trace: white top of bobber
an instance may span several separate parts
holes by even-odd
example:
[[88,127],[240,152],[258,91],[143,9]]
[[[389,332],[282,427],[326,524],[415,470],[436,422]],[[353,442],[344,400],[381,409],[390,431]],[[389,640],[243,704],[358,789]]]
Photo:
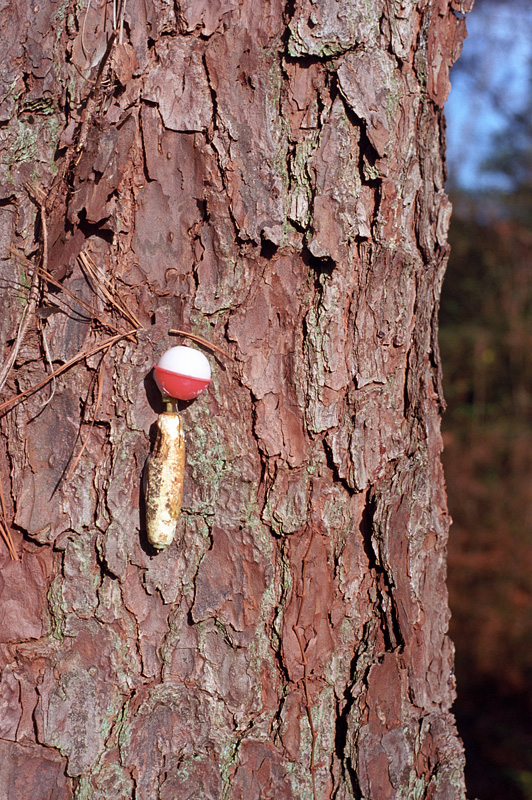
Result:
[[207,381],[211,380],[211,368],[208,360],[202,352],[196,349],[184,346],[174,346],[163,353],[157,364],[159,368],[181,375]]

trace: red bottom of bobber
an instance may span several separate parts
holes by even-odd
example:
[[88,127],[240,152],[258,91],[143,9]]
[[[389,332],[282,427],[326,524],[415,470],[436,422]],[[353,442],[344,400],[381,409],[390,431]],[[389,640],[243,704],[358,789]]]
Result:
[[210,379],[197,378],[178,374],[162,368],[156,365],[154,369],[156,382],[162,394],[176,399],[185,400],[191,400],[197,397],[207,386],[210,382]]

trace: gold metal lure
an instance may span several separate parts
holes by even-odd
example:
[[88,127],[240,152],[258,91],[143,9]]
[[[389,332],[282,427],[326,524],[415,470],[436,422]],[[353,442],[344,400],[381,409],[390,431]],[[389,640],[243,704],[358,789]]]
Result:
[[176,412],[167,411],[158,416],[155,445],[147,466],[145,498],[147,538],[155,549],[165,549],[173,540],[181,507],[185,461],[185,452],[184,437],[180,417]]

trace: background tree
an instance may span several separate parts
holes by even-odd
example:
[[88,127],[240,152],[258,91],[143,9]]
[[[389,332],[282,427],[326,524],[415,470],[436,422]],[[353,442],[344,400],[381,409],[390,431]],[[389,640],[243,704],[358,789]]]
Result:
[[[451,255],[443,287],[440,332],[447,412],[444,418],[444,463],[453,523],[449,552],[449,591],[452,614],[451,633],[457,649],[458,699],[454,708],[467,753],[466,780],[470,796],[493,800],[504,796],[526,800],[532,798],[532,712],[531,675],[532,595],[530,542],[532,513],[532,445],[530,427],[532,416],[532,374],[529,355],[532,330],[532,279],[530,271],[532,158],[530,67],[515,35],[515,19],[525,33],[532,22],[531,7],[519,2],[498,5],[485,0],[475,5],[465,59],[460,59],[451,76],[454,92],[462,86],[464,106],[472,106],[463,89],[468,83],[482,113],[469,147],[486,154],[473,176],[460,145],[461,169],[451,170],[454,213],[450,231]],[[457,152],[449,154],[450,163],[458,162]],[[499,133],[493,135],[495,117]]]
[[[10,52],[2,67],[2,216],[3,336],[7,380],[2,424],[5,539],[12,518],[13,559],[3,552],[1,758],[5,797],[318,798],[463,798],[463,754],[449,709],[455,695],[444,575],[448,520],[439,454],[441,393],[436,313],[446,258],[450,206],[444,190],[442,107],[448,93],[448,68],[462,44],[466,3],[310,2],[149,2],[61,4],[46,0],[38,6],[8,5],[1,24]],[[183,511],[175,544],[159,555],[149,550],[143,530],[140,481],[160,400],[149,371],[177,327],[202,336],[229,352],[214,364],[214,383],[207,397],[182,410],[188,445]]]

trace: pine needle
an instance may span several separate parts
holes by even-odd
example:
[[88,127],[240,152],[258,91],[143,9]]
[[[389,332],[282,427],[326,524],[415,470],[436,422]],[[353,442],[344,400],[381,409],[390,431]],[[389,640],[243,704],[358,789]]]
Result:
[[34,312],[36,308],[39,277],[37,268],[33,268],[31,284],[27,303],[24,308],[18,327],[16,338],[9,355],[5,361],[0,371],[0,393],[3,388],[18,354],[23,340]]
[[220,347],[197,335],[189,333],[185,331],[176,329],[171,329],[168,334],[174,334],[183,336],[201,344],[212,351],[218,352],[231,361],[235,359],[227,353]]
[[[10,353],[0,371],[0,393],[4,386],[20,349],[23,340],[37,305],[39,282],[38,268],[28,261],[32,268],[32,278],[27,302],[19,322],[16,338]],[[25,187],[29,195],[37,204],[39,208],[43,240],[42,259],[41,267],[47,269],[48,257],[48,239],[46,214],[44,205],[46,197],[42,189],[32,182],[26,182]]]
[[[37,267],[38,275],[49,284],[59,289],[87,312],[91,320],[98,322],[103,327],[120,334],[120,329],[109,320],[101,316],[95,307],[78,297],[64,285],[58,281],[46,270],[41,267]],[[31,263],[19,250],[11,249],[12,254],[20,260],[27,264],[31,265]]]
[[8,524],[3,489],[1,481],[0,482],[0,504],[1,508],[0,515],[0,534],[6,544],[12,560],[19,560],[19,557],[16,551],[9,526]]
[[14,397],[0,404],[0,414],[11,408],[23,399],[39,390],[48,384],[49,382],[81,361],[111,346],[120,340],[134,335],[138,329],[134,329],[126,332],[117,334],[106,339],[93,347],[83,351],[65,363],[38,383],[18,394]]
[[106,299],[119,313],[123,317],[131,324],[137,327],[141,327],[139,320],[136,317],[125,305],[119,297],[115,287],[109,280],[98,268],[90,256],[83,252],[77,257],[81,264],[89,274],[93,282],[100,290]]
[[105,369],[105,360],[109,352],[110,345],[105,352],[101,360],[98,371],[98,389],[96,401],[88,432],[84,440],[83,440],[81,448],[68,474],[67,479],[70,479],[73,475],[86,448],[96,420],[96,416],[101,402]]

